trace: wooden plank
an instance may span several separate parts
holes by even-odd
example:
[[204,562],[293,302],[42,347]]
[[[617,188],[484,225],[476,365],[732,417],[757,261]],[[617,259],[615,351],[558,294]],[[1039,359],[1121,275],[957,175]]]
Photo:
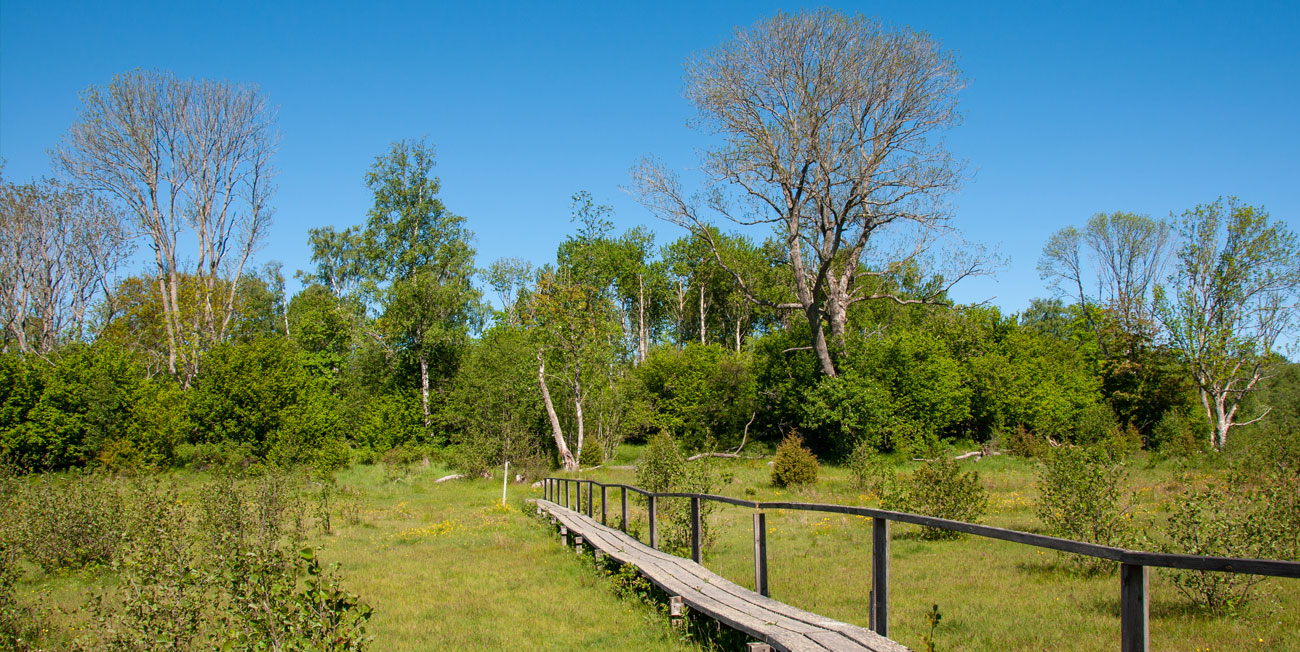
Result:
[[614,560],[635,565],[655,584],[671,595],[679,595],[694,609],[718,621],[788,652],[811,652],[833,650],[885,652],[903,652],[907,648],[864,629],[807,612],[752,592],[694,563],[645,546],[619,531],[602,525],[579,513],[550,504],[545,507],[576,532],[583,532],[588,545],[601,549]]

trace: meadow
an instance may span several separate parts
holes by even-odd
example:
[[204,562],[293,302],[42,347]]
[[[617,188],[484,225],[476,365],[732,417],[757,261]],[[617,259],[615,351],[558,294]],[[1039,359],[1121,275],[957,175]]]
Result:
[[[615,582],[558,544],[558,538],[531,515],[526,499],[542,493],[526,484],[510,484],[506,504],[501,504],[501,478],[434,482],[451,470],[419,463],[355,465],[337,473],[335,488],[326,493],[304,476],[294,482],[301,505],[297,526],[325,564],[339,563],[340,585],[374,609],[365,627],[373,650],[692,650],[717,646],[671,629],[657,606],[618,595]],[[1022,545],[968,537],[955,541],[924,541],[908,526],[895,525],[892,549],[891,637],[917,650],[929,628],[924,614],[937,604],[943,619],[934,632],[937,650],[1112,650],[1118,647],[1118,574],[1082,574],[1057,554]],[[866,626],[870,572],[871,523],[861,518],[803,512],[773,512],[768,514],[769,574],[772,597],[824,615]],[[1161,572],[1152,570],[1151,650],[1295,650],[1300,641],[1300,581],[1267,579],[1254,588],[1251,601],[1231,614],[1212,614],[1191,604]],[[113,593],[123,582],[114,563],[49,573],[24,558],[14,592],[39,630],[33,649],[75,649],[95,623],[86,606],[95,593]],[[794,490],[773,488],[766,460],[712,460],[723,482],[715,492],[750,499],[876,505],[879,497],[854,490],[845,469],[823,465],[818,484]],[[1034,462],[1001,455],[962,466],[977,471],[991,495],[987,524],[1035,532],[1036,470]],[[753,587],[751,510],[721,505],[709,515],[712,540],[705,553],[704,565],[743,586]],[[1136,522],[1154,524],[1165,518],[1189,476],[1214,472],[1169,462],[1144,462],[1139,456],[1128,481]],[[213,482],[211,472],[179,471],[151,479],[176,488],[177,503],[194,512]],[[633,484],[638,447],[625,445],[611,465],[583,473],[580,477]],[[633,502],[631,529],[645,534],[644,511]],[[617,515],[617,492],[610,492],[610,519]],[[41,482],[33,476],[9,482]],[[5,529],[19,521],[6,517]]]

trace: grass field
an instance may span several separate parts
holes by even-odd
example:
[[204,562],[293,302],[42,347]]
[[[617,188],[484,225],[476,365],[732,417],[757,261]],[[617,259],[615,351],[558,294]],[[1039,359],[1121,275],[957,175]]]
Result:
[[[322,558],[343,564],[344,585],[376,609],[369,625],[374,650],[689,650],[703,647],[669,628],[664,617],[648,605],[616,596],[611,582],[559,544],[553,533],[525,513],[524,499],[541,491],[512,483],[506,505],[500,505],[501,479],[433,482],[448,471],[434,467],[355,466],[338,474],[340,493],[331,506],[331,533],[314,533],[308,542],[323,547]],[[918,650],[929,606],[937,603],[944,617],[935,633],[938,651],[1118,650],[1118,575],[1078,576],[1053,553],[1022,545],[968,537],[958,541],[922,541],[909,526],[895,524],[892,548],[891,635]],[[775,512],[768,515],[770,581],[772,597],[808,610],[865,626],[870,575],[871,522],[855,517],[803,512]],[[1254,650],[1295,651],[1300,647],[1300,580],[1267,580],[1255,588],[1253,602],[1233,616],[1213,616],[1193,607],[1160,572],[1152,570],[1151,650],[1204,651]],[[18,588],[20,599],[34,604],[43,593],[46,649],[59,649],[83,622],[79,612],[89,591],[111,587],[116,579],[106,571],[48,575],[27,564]],[[746,498],[875,505],[875,498],[852,490],[844,470],[825,466],[817,486],[791,492],[772,488],[764,460],[716,461],[728,482],[717,492]],[[1031,463],[1005,456],[963,465],[978,470],[992,497],[986,523],[1034,531],[1035,470]],[[721,505],[711,516],[716,543],[706,551],[705,565],[742,585],[753,587],[751,510]],[[1136,468],[1131,479],[1139,522],[1157,522],[1177,495],[1177,468]],[[581,477],[634,484],[631,470],[602,468]],[[184,490],[194,493],[202,478],[185,471],[174,476]],[[618,465],[634,461],[639,450],[628,446],[618,454]],[[610,493],[610,519],[617,513],[617,492]]]
[[[912,526],[894,523],[891,556],[891,637],[917,650],[927,626],[925,613],[937,603],[944,618],[936,631],[938,649],[1000,652],[1050,650],[1116,650],[1119,646],[1119,574],[1081,575],[1055,553],[1015,543],[970,537],[955,541],[924,541]],[[822,614],[864,626],[868,623],[868,593],[871,581],[871,522],[862,517],[779,510],[768,514],[769,582],[773,598]],[[1268,579],[1253,588],[1252,602],[1234,616],[1216,616],[1193,607],[1160,570],[1151,569],[1151,650],[1186,652],[1244,650],[1300,651],[1300,580]],[[818,485],[793,491],[772,488],[766,461],[715,461],[731,480],[715,492],[758,501],[787,500],[878,506],[878,501],[851,488],[845,470],[824,466]],[[1039,529],[1034,512],[1036,472],[1032,462],[1004,456],[963,463],[963,469],[977,469],[991,496],[988,524],[1030,532]],[[753,588],[752,510],[719,504],[712,517],[715,544],[705,555],[704,566],[746,587]],[[1181,491],[1176,464],[1166,463],[1134,469],[1130,480],[1137,522],[1159,522]],[[634,484],[633,471],[598,469],[582,477]],[[618,496],[610,493],[611,517],[617,512]],[[645,519],[643,510],[631,519]]]

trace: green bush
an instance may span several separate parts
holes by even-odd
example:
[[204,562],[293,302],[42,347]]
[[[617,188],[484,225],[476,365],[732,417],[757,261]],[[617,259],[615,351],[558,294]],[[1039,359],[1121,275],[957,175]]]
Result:
[[[1111,462],[1099,450],[1080,447],[1062,447],[1046,457],[1039,478],[1040,497],[1035,511],[1050,535],[1064,538],[1109,546],[1124,546],[1131,541],[1132,527],[1127,507],[1123,503],[1125,474],[1122,466]],[[1071,561],[1083,569],[1094,572],[1113,568],[1113,562],[1086,556],[1070,555]]]
[[[657,493],[671,492],[690,493],[710,493],[718,481],[717,475],[708,459],[687,463],[674,440],[666,433],[662,432],[652,438],[637,464],[637,484],[644,489]],[[660,549],[681,556],[689,556],[691,549],[691,523],[690,500],[682,498],[660,498],[656,504]],[[706,550],[713,545],[713,533],[709,519],[716,505],[710,501],[701,501],[701,526],[702,548]]]
[[847,459],[847,464],[853,488],[860,491],[874,491],[879,494],[880,485],[885,475],[889,472],[887,463],[870,440],[863,439],[857,443]]
[[[1165,533],[1169,540],[1166,550],[1171,553],[1244,558],[1274,558],[1286,555],[1296,536],[1294,529],[1289,533],[1281,533],[1268,503],[1270,493],[1246,488],[1212,484],[1203,489],[1189,489],[1180,497],[1165,527]],[[1264,577],[1244,574],[1188,570],[1166,571],[1173,584],[1193,602],[1215,613],[1233,613],[1248,601],[1250,590]]]
[[819,463],[815,455],[803,445],[803,440],[794,432],[785,437],[777,449],[773,467],[771,479],[774,486],[784,487],[817,483],[819,468]]
[[65,478],[44,475],[22,484],[15,530],[18,545],[26,558],[47,572],[107,565],[115,561],[129,528],[124,515],[128,506],[125,488],[121,480],[102,475],[75,475]]
[[[978,473],[974,472],[960,473],[958,463],[949,457],[942,456],[922,464],[912,475],[906,486],[906,491],[895,494],[888,502],[891,509],[901,508],[905,511],[946,519],[967,522],[978,522],[986,512],[989,499],[987,490],[980,483]],[[928,540],[957,539],[962,533],[938,528],[922,527],[921,537]]]
[[651,438],[637,463],[636,472],[636,484],[644,489],[656,493],[670,491],[671,487],[680,485],[686,473],[686,462],[672,437],[662,430],[660,433]]
[[1003,445],[1007,452],[1020,457],[1033,458],[1044,457],[1050,449],[1045,439],[1035,434],[1022,425],[1017,425],[1013,431],[1007,436]]

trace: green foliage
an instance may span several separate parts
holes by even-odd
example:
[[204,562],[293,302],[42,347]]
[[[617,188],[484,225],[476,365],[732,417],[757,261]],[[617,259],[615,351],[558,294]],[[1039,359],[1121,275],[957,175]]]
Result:
[[[1122,466],[1114,463],[1100,450],[1071,446],[1056,449],[1043,460],[1044,465],[1039,477],[1040,496],[1035,511],[1048,533],[1059,537],[1103,545],[1123,547],[1133,540],[1133,528],[1126,500],[1126,474]],[[1069,559],[1083,570],[1095,572],[1114,568],[1113,562],[1085,556],[1070,555]]]
[[110,442],[125,437],[143,378],[127,351],[108,343],[92,345],[73,344],[53,355],[52,364],[33,356],[0,353],[0,454],[11,458],[21,467],[31,469],[61,469],[94,462],[99,452]]
[[287,339],[275,337],[259,339],[249,343],[217,346],[206,354],[189,396],[189,416],[195,427],[194,443],[247,443],[258,458],[272,457],[279,463],[309,462],[318,443],[333,437],[342,437],[344,429],[338,413],[337,401],[304,369],[299,351]]
[[[1294,492],[1300,488],[1300,482],[1284,483],[1271,489],[1244,484],[1240,479],[1231,486],[1209,485],[1202,489],[1190,488],[1179,498],[1164,530],[1168,540],[1167,551],[1181,554],[1270,559],[1296,554],[1297,527],[1300,523],[1296,516]],[[1245,574],[1179,570],[1167,572],[1173,584],[1191,601],[1215,613],[1234,613],[1248,601],[1251,590],[1263,577]],[[1289,497],[1290,505],[1279,510],[1270,500]]]
[[[967,522],[978,522],[987,510],[989,500],[988,491],[981,485],[978,472],[959,473],[959,464],[948,456],[942,456],[924,463],[913,473],[905,485],[905,491],[886,495],[886,509],[897,509],[952,520]],[[938,528],[921,527],[921,538],[929,540],[956,539],[962,537],[961,533]]]
[[[476,474],[509,460],[514,468],[546,466],[545,446],[548,442],[536,376],[536,352],[526,333],[517,327],[497,326],[484,333],[480,340],[470,345],[464,364],[458,372],[448,397],[449,420],[454,429],[449,438],[460,448],[455,466],[468,473]],[[600,465],[600,446],[590,446],[583,451],[591,450]]]
[[126,499],[123,481],[101,474],[74,475],[66,477],[43,475],[18,484],[16,500],[18,507],[11,517],[16,521],[11,532],[14,542],[25,558],[48,572],[109,565],[116,560],[129,528],[125,515]]
[[926,621],[928,625],[928,632],[922,637],[922,641],[925,647],[923,652],[936,652],[935,638],[934,631],[943,618],[937,604],[933,604],[931,608],[926,614]]
[[[687,463],[676,442],[666,433],[662,432],[652,438],[637,464],[636,484],[650,492],[710,493],[720,480],[708,459]],[[688,556],[691,549],[691,517],[689,500],[661,498],[656,505],[660,548],[673,554]],[[710,501],[701,501],[702,548],[707,549],[712,545],[712,531],[709,518],[716,505]]]
[[802,438],[792,432],[785,437],[778,447],[774,461],[771,477],[773,486],[782,487],[816,484],[818,478],[819,462],[813,452],[804,446]]
[[887,463],[872,443],[866,440],[860,440],[855,446],[847,461],[852,486],[858,490],[879,492],[880,485],[886,475],[891,473]]
[[648,422],[641,426],[652,432],[666,430],[675,433],[680,443],[689,451],[703,450],[711,439],[723,448],[738,445],[745,427],[756,410],[756,391],[747,356],[730,352],[720,346],[691,343],[679,350],[670,347],[656,348],[632,373],[639,383],[634,400],[647,403]]
[[680,485],[686,473],[686,462],[673,438],[665,432],[661,432],[650,439],[636,466],[636,484],[645,490],[657,493],[669,491],[671,487]]

